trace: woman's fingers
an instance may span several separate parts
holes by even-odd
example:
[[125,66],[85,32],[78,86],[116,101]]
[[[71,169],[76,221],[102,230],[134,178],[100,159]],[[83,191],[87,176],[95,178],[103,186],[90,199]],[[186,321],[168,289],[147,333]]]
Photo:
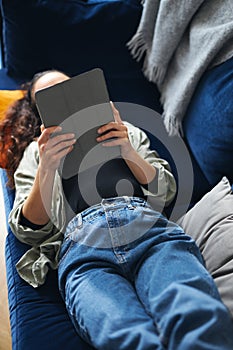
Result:
[[53,126],[55,127],[43,128],[42,129],[42,133],[38,140],[39,145],[48,145],[48,147],[53,147],[58,144],[62,142],[65,142],[71,140],[75,140],[75,134],[73,133],[57,134],[62,131],[62,128],[61,127]]
[[97,138],[101,138],[107,136],[105,135],[109,135],[110,132],[115,131],[123,132],[127,133],[127,127],[123,124],[124,123],[120,124],[116,122],[111,122],[109,123],[104,125],[99,128],[98,131],[97,131],[100,136]]
[[41,137],[44,142],[48,141],[48,140],[52,135],[52,134],[56,133],[61,132],[62,128],[59,126],[54,126],[46,128],[45,127],[42,123],[41,128],[41,134],[40,139]]
[[[63,135],[57,136],[56,137],[49,139],[47,143],[44,146],[44,151],[47,151],[51,153],[56,154],[64,150],[73,146],[76,141],[74,137],[72,135],[74,134],[67,134]],[[61,136],[63,137],[60,137]]]
[[110,105],[111,105],[115,121],[116,122],[120,124],[123,124],[123,122],[120,116],[120,113],[119,112],[114,105],[112,101],[110,101]]
[[58,167],[60,162],[62,158],[68,154],[73,148],[73,146],[76,141],[75,134],[71,133],[61,134],[56,134],[62,130],[61,127],[51,127],[49,128],[43,128],[42,133],[38,140],[39,150],[40,154],[40,158],[43,163],[46,167],[54,169]]
[[127,131],[123,130],[116,130],[112,129],[110,130],[106,133],[104,133],[104,135],[99,136],[97,139],[98,142],[105,141],[107,141],[109,139],[116,138],[121,139],[123,138],[128,139],[128,136]]
[[41,133],[43,132],[45,128],[44,124],[43,123],[40,127]]
[[107,124],[98,129],[99,136],[97,138],[97,142],[106,141],[113,138],[120,139],[128,141],[128,133],[127,128],[124,124],[120,124],[116,122],[111,122]]
[[128,153],[131,149],[132,148],[128,135],[128,130],[126,125],[117,123],[118,122],[111,122],[98,129],[100,130],[97,131],[101,134],[100,135],[97,139],[98,142],[103,142],[102,146],[108,147],[119,146],[121,147],[121,151],[122,155]]

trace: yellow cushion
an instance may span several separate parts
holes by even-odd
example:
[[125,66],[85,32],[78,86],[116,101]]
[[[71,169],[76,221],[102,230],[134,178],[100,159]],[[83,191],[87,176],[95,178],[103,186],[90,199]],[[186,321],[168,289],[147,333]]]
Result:
[[4,119],[5,113],[8,108],[14,101],[23,97],[23,91],[21,90],[0,90],[0,121]]
[[[22,97],[23,97],[23,91],[21,90],[0,90],[0,122],[4,120],[6,111],[13,102]],[[0,167],[3,168],[7,168],[7,152],[6,152],[8,148],[11,143],[11,138],[10,136],[11,132],[7,133],[7,138],[5,134],[5,142],[4,146],[0,145],[1,146],[0,157]]]

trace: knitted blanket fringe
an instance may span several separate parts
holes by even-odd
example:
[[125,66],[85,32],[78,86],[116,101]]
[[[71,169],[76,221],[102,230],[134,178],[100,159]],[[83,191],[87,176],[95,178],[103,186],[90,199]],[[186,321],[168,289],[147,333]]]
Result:
[[170,137],[171,136],[176,136],[178,135],[182,137],[184,136],[183,131],[182,123],[181,120],[180,120],[173,115],[167,113],[163,113],[162,116],[162,120],[163,118],[164,125]]
[[161,94],[161,101],[164,111],[162,116],[166,129],[170,135],[182,135],[182,122],[193,94],[201,77],[208,68],[221,63],[233,56],[233,7],[232,0],[182,0],[178,1],[170,0],[142,0],[143,7],[141,19],[137,31],[131,39],[126,45],[135,60],[139,61],[143,61],[142,69],[145,76],[149,81],[156,84]]
[[145,56],[143,65],[142,70],[146,78],[151,82],[156,82],[158,85],[161,84],[164,78],[166,71],[163,67],[159,67],[155,65],[149,63],[150,59],[150,53],[149,55],[150,50],[149,46],[146,40],[143,32],[139,32],[126,44],[129,49],[133,58],[138,62],[142,60],[143,56]]

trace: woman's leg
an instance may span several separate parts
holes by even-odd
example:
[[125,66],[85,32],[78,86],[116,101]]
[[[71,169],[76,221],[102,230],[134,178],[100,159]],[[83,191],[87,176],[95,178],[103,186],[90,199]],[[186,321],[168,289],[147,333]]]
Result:
[[60,291],[66,303],[67,309],[78,332],[84,339],[96,348],[102,350],[164,350],[159,339],[157,329],[152,319],[147,313],[138,298],[134,287],[130,280],[132,276],[127,273],[130,269],[131,261],[127,261],[128,251],[124,250],[125,242],[134,242],[134,238],[140,236],[141,230],[141,220],[137,221],[140,217],[139,213],[143,211],[144,201],[140,200],[142,207],[139,212],[136,204],[125,197],[112,200],[103,200],[101,205],[96,208],[88,210],[74,218],[68,225],[60,256],[61,260],[58,271]]
[[[138,295],[146,310],[154,319],[160,333],[160,337],[165,348],[171,350],[220,350],[233,349],[233,328],[229,313],[219,299],[218,293],[213,280],[202,264],[202,259],[199,251],[195,243],[189,236],[185,235],[179,227],[168,223],[167,229],[169,233],[164,233],[163,238],[158,245],[158,239],[155,239],[155,245],[151,245],[146,254],[136,275],[135,284]],[[153,228],[154,232],[156,237],[156,228]],[[174,228],[172,232],[172,225]]]
[[144,308],[138,299],[134,288],[124,277],[119,275],[115,269],[109,264],[99,262],[84,264],[81,269],[77,269],[70,273],[67,279],[65,289],[65,301],[68,312],[77,331],[83,338],[97,349],[105,350],[121,350],[125,349],[132,350],[163,350],[158,336],[156,328],[151,317],[149,317]]

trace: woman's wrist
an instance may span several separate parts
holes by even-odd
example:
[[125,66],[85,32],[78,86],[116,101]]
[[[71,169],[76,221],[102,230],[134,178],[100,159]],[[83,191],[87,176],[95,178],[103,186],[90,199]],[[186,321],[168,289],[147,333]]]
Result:
[[132,146],[130,142],[125,145],[122,145],[121,148],[121,156],[126,160],[133,160],[137,154],[137,153],[133,147]]
[[123,155],[122,153],[122,156],[127,164],[129,168],[134,175],[137,180],[140,184],[145,185],[149,183],[155,178],[156,174],[156,169],[139,155],[136,150],[132,147],[132,148],[128,150],[128,152]]
[[25,217],[27,219],[33,223],[37,225],[43,225],[47,224],[50,218],[51,214],[51,208],[53,188],[55,174],[56,170],[51,169],[42,167],[44,165],[39,163],[34,183],[30,193],[24,204],[22,208],[22,213]]

